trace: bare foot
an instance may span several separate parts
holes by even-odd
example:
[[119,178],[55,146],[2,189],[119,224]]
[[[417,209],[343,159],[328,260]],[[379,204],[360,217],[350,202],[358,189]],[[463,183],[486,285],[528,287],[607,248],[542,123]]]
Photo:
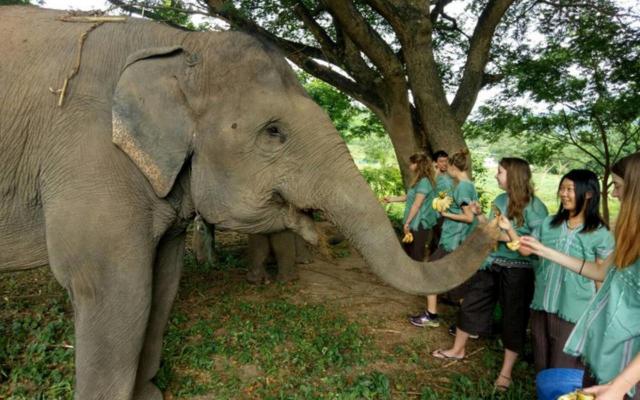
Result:
[[507,391],[512,381],[511,377],[508,377],[504,375],[500,374],[496,380],[494,384],[494,386],[497,390],[502,392]]

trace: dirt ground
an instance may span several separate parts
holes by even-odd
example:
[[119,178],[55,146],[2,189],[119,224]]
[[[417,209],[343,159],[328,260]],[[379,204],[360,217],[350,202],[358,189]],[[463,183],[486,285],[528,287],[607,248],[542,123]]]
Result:
[[[421,328],[411,325],[407,318],[424,310],[426,297],[406,294],[384,283],[371,272],[361,255],[345,241],[333,247],[333,253],[341,256],[330,258],[316,251],[313,262],[297,265],[300,277],[298,281],[291,283],[293,290],[290,301],[297,304],[302,303],[320,304],[337,309],[350,319],[361,324],[382,352],[391,354],[399,346],[412,347],[418,342],[424,347],[418,356],[427,360],[433,367],[419,372],[415,363],[408,362],[403,365],[388,365],[382,360],[374,366],[378,370],[385,372],[408,370],[431,380],[435,371],[443,367],[449,372],[456,372],[476,374],[478,369],[482,369],[480,360],[484,352],[495,351],[493,344],[487,340],[472,340],[467,347],[468,357],[462,361],[440,361],[429,356],[431,352],[440,348],[447,348],[452,345],[454,339],[448,332],[449,325],[455,323],[457,308],[445,305],[438,306],[442,324],[436,328]],[[217,246],[246,248],[246,236],[230,232],[218,232],[216,236]],[[329,237],[335,231],[326,224],[321,227]]]

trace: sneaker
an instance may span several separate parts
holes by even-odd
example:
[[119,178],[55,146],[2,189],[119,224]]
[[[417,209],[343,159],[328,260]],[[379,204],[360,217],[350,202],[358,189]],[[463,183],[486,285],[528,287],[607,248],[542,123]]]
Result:
[[409,317],[409,320],[412,325],[419,327],[439,327],[440,324],[437,315],[436,317],[430,316],[428,312],[425,312],[419,315]]
[[[456,335],[456,326],[457,325],[453,324],[449,326],[448,331],[450,335],[455,337]],[[479,335],[475,334],[469,334],[469,338],[474,340],[479,339]]]

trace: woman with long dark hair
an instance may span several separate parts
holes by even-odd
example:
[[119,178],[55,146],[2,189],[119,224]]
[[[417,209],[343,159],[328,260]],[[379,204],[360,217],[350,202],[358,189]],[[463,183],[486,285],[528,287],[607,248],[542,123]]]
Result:
[[605,281],[578,320],[565,345],[564,352],[572,356],[581,358],[586,365],[583,383],[584,387],[601,384],[584,390],[595,395],[598,400],[640,399],[638,384],[640,378],[640,152],[619,160],[613,167],[614,196],[621,200],[621,206],[615,229],[615,250],[604,262],[594,262],[583,256],[571,256],[545,245],[533,237],[521,237],[521,248],[564,267],[573,273],[597,281]]

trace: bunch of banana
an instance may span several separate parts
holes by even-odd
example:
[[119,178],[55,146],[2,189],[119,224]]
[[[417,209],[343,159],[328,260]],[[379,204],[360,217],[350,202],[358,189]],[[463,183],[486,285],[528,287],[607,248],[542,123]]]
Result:
[[432,208],[438,211],[439,212],[443,212],[449,209],[453,201],[451,197],[446,194],[448,193],[444,191],[440,191],[438,195],[432,202]]
[[520,247],[520,241],[518,240],[514,240],[516,241],[507,242],[506,245],[507,248],[512,251],[517,251]]
[[560,396],[557,400],[593,400],[597,398],[595,396],[591,394],[585,393],[579,390]]
[[403,242],[401,243],[412,243],[414,239],[412,234],[413,233],[409,232],[405,234],[401,241]]

